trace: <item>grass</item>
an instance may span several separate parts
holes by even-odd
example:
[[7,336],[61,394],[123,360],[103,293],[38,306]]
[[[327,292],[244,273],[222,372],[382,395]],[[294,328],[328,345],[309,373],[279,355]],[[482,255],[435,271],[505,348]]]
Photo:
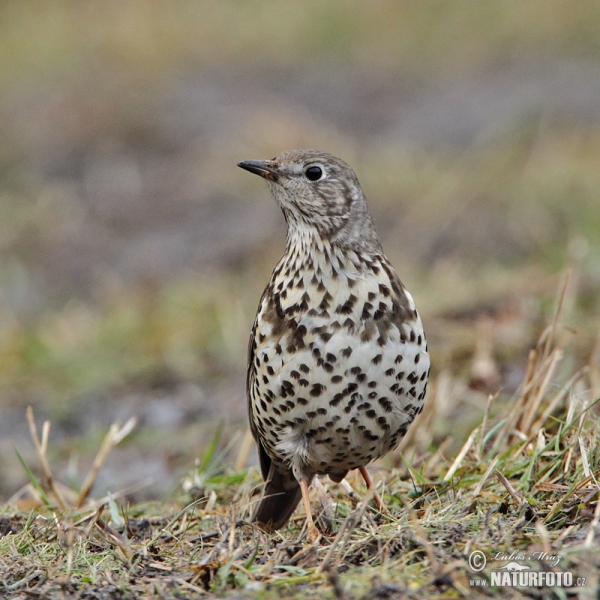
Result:
[[[414,146],[397,136],[363,136],[353,118],[277,100],[277,86],[289,78],[324,87],[340,73],[357,80],[403,82],[391,95],[423,87],[444,92],[453,81],[469,83],[503,71],[504,64],[530,68],[577,63],[583,70],[597,62],[600,5],[586,2],[574,6],[557,0],[493,3],[309,1],[288,6],[274,0],[229,3],[85,2],[26,3],[10,0],[0,6],[0,112],[5,115],[0,156],[0,387],[2,408],[31,405],[53,421],[38,428],[29,414],[34,453],[17,440],[17,454],[0,438],[0,492],[14,491],[16,469],[27,485],[0,507],[0,598],[191,598],[217,596],[376,598],[531,597],[597,597],[598,589],[600,326],[600,213],[598,209],[600,134],[593,116],[578,114],[577,102],[555,115],[541,104],[465,147]],[[77,237],[92,216],[78,164],[123,154],[141,167],[150,156],[170,179],[188,183],[160,188],[156,204],[142,205],[151,212],[190,194],[235,211],[245,202],[270,202],[263,185],[232,173],[238,159],[265,156],[294,145],[329,148],[355,166],[377,219],[386,250],[418,302],[427,329],[435,370],[426,410],[397,451],[373,468],[390,513],[378,514],[357,477],[338,487],[326,481],[313,487],[313,504],[323,535],[317,546],[305,542],[301,511],[282,532],[269,537],[247,522],[262,479],[248,466],[251,438],[229,421],[221,431],[201,413],[201,433],[188,423],[169,438],[159,427],[121,425],[77,439],[60,437],[94,403],[114,395],[116,404],[137,383],[143,400],[160,378],[197,384],[208,401],[235,412],[234,382],[242,382],[247,335],[260,293],[281,248],[275,241],[218,268],[164,275],[161,280],[134,283],[112,271],[94,279],[91,294],[67,286],[50,261],[44,274],[43,248],[79,248]],[[221,76],[267,82],[265,96],[230,99],[242,110],[224,130],[190,143],[156,124],[166,117],[158,106],[184,82],[218,85]],[[99,483],[117,459],[116,444],[136,449],[146,462],[157,447],[189,466],[199,447],[204,453],[177,491],[159,502],[129,503],[130,486],[110,496]],[[537,570],[560,569],[587,579],[578,590],[472,587],[470,580],[485,580],[515,551],[540,558],[514,559]],[[91,454],[88,475],[65,474],[64,463]],[[471,551],[483,551],[489,564],[480,574],[468,566]],[[557,273],[571,267],[570,285],[554,301]],[[45,277],[57,284],[47,298],[35,291]],[[160,166],[164,153],[177,167]],[[154,191],[154,170],[144,185]],[[54,251],[54,264],[70,257]]]
[[[54,480],[47,457],[50,424],[44,424],[40,437],[31,410],[28,417],[40,467],[26,466],[30,485],[3,508],[0,517],[0,584],[3,597],[82,597],[107,598],[191,598],[209,594],[254,596],[264,598],[308,596],[347,598],[369,597],[448,598],[470,597],[473,593],[472,580],[481,580],[489,587],[478,587],[477,594],[502,598],[533,597],[592,597],[598,590],[600,459],[598,400],[585,391],[597,372],[592,364],[575,369],[560,369],[570,355],[569,336],[559,321],[567,283],[561,290],[555,314],[530,353],[525,376],[516,394],[496,411],[497,396],[491,395],[482,418],[463,440],[456,454],[446,454],[447,443],[425,449],[418,439],[436,437],[433,428],[449,389],[438,375],[424,411],[403,447],[405,467],[379,469],[377,476],[389,513],[379,513],[356,480],[340,487],[326,482],[313,485],[313,508],[319,513],[320,541],[312,546],[305,539],[303,514],[297,514],[285,529],[271,537],[247,521],[261,480],[254,469],[232,469],[232,464],[244,465],[248,444],[234,439],[228,449],[216,434],[205,455],[183,485],[187,493],[164,503],[129,505],[111,497],[92,500],[87,494],[110,449],[130,431],[133,424],[110,429],[83,490],[69,490]],[[586,586],[537,590],[489,586],[492,569],[505,565],[510,554],[537,571],[569,571]],[[484,552],[489,566],[476,574],[468,564],[473,551]],[[239,453],[236,462],[229,458],[234,445]]]

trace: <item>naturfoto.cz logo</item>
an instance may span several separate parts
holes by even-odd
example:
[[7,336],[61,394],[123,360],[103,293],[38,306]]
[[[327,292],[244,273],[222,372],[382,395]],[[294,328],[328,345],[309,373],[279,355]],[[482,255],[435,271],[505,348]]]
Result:
[[[468,581],[472,587],[485,587],[489,586],[500,587],[585,587],[585,578],[575,578],[572,572],[555,570],[560,560],[560,556],[543,552],[537,552],[529,556],[515,551],[509,555],[502,553],[498,553],[492,558],[496,561],[501,561],[507,563],[502,566],[490,569],[489,579],[477,578],[472,578]],[[476,573],[482,572],[487,565],[487,557],[481,550],[474,550],[469,556],[469,567]],[[530,566],[519,563],[519,561],[534,560],[548,565],[549,569],[540,571],[532,570]]]

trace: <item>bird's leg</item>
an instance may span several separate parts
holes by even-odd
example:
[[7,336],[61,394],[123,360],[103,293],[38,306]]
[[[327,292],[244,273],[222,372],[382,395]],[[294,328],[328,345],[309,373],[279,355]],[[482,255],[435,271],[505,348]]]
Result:
[[301,489],[304,507],[305,508],[307,527],[307,532],[308,540],[312,543],[316,543],[320,537],[320,534],[313,521],[311,510],[309,492],[309,483],[304,479],[300,479],[299,482]]
[[367,470],[366,467],[360,467],[359,470],[366,484],[368,489],[373,492],[373,497],[376,504],[380,512],[388,512],[383,501],[379,495]]

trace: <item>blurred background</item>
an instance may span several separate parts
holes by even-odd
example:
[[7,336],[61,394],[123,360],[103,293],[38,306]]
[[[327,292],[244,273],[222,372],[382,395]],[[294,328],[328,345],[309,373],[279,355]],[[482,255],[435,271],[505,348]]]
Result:
[[[551,316],[562,273],[573,269],[563,320],[574,349],[567,358],[573,366],[600,364],[600,3],[547,0],[492,2],[302,1],[177,2],[96,0],[47,2],[4,0],[0,5],[0,498],[6,499],[28,480],[14,450],[34,462],[24,409],[33,406],[37,421],[52,420],[50,454],[60,479],[79,483],[111,422],[137,416],[138,428],[110,457],[97,482],[98,490],[136,489],[133,499],[164,497],[173,491],[208,445],[219,422],[233,463],[246,426],[245,369],[247,339],[259,298],[285,243],[285,223],[262,181],[235,167],[241,159],[268,158],[285,149],[310,146],[341,156],[355,168],[367,195],[387,253],[420,307],[433,355],[435,409],[427,437],[415,431],[408,453],[431,452],[445,440],[450,454],[484,409],[488,394],[499,390],[507,403],[523,378],[528,352]],[[585,384],[595,394],[600,384],[592,371]]]

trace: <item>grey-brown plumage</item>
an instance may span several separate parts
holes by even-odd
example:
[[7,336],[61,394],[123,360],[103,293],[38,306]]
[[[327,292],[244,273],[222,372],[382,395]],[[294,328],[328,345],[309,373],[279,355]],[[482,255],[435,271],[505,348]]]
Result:
[[288,227],[286,248],[262,296],[250,338],[247,386],[250,425],[258,447],[262,473],[267,483],[253,519],[269,530],[284,526],[303,497],[309,524],[314,532],[307,489],[315,475],[327,475],[339,483],[350,469],[359,468],[370,487],[371,483],[364,466],[395,448],[423,406],[429,373],[429,358],[422,325],[413,301],[384,254],[363,193],[354,172],[342,159],[314,150],[292,150],[267,161],[243,161],[238,166],[265,178],[285,217]]

